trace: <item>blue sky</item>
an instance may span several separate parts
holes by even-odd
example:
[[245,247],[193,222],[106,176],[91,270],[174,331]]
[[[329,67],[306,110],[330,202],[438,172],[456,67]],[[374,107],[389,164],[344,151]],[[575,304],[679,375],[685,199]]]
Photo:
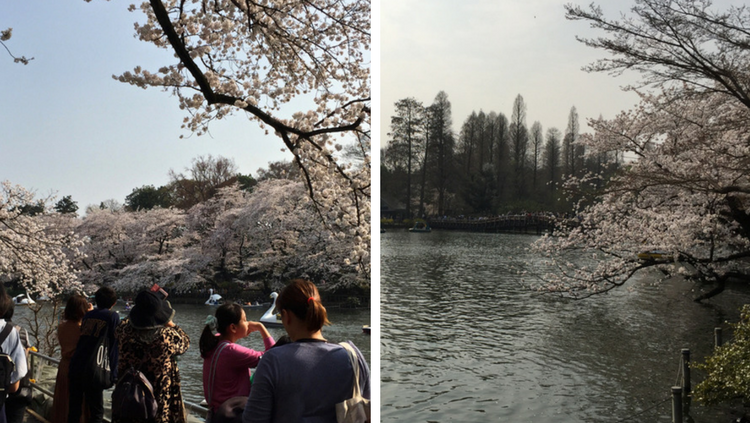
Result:
[[[603,74],[589,74],[581,71],[581,67],[604,56],[604,52],[593,50],[576,41],[575,35],[603,34],[591,31],[586,23],[565,20],[563,5],[570,0],[543,0],[507,1],[483,0],[461,1],[445,0],[381,0],[381,41],[381,143],[386,143],[395,101],[412,96],[429,106],[439,91],[445,91],[452,105],[453,127],[456,134],[472,111],[503,113],[510,120],[513,102],[518,94],[522,95],[527,106],[527,126],[538,120],[545,130],[554,126],[564,133],[571,106],[577,107],[581,132],[587,130],[585,118],[613,117],[620,111],[632,107],[637,101],[636,94],[621,92],[620,87],[636,80],[636,75],[631,74],[616,78]],[[629,7],[630,1],[597,1],[608,15],[614,16]],[[588,0],[573,3],[588,5]]]
[[16,56],[35,57],[28,66],[17,64],[0,48],[0,99],[0,178],[33,190],[41,197],[51,194],[71,195],[82,211],[89,205],[113,198],[121,203],[133,189],[145,185],[159,186],[168,183],[168,170],[182,171],[191,164],[193,158],[210,154],[234,159],[241,173],[257,175],[257,168],[266,167],[268,162],[292,158],[278,138],[266,134],[241,114],[213,124],[210,135],[197,137],[180,128],[184,114],[179,108],[176,98],[156,88],[143,89],[119,82],[111,78],[139,65],[150,71],[173,61],[171,54],[134,38],[133,22],[145,20],[141,11],[127,12],[128,3],[97,0],[87,3],[82,0],[53,1],[39,0],[7,0],[0,3],[0,31],[12,26],[14,35],[6,44]]

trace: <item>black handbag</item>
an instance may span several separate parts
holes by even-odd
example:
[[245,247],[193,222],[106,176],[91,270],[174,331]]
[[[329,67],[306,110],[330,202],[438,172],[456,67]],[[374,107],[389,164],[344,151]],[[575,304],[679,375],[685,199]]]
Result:
[[88,358],[86,365],[86,371],[83,378],[89,379],[89,382],[100,389],[107,389],[113,386],[110,365],[109,354],[111,346],[111,341],[108,332],[108,326],[105,325],[101,330],[99,336],[96,341],[95,347]]

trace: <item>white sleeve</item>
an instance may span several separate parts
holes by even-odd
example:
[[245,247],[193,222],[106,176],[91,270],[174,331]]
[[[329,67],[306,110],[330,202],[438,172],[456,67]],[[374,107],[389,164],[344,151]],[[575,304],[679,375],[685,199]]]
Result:
[[28,371],[27,362],[24,348],[21,343],[18,331],[14,328],[9,335],[4,345],[9,345],[9,354],[15,365],[15,369],[11,375],[11,383],[15,383],[25,376]]

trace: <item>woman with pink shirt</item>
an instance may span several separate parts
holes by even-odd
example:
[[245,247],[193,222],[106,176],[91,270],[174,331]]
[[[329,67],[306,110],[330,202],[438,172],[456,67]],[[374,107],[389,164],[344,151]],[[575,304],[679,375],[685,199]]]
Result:
[[[274,345],[275,341],[262,323],[247,321],[245,313],[241,306],[237,304],[224,304],[216,310],[215,317],[210,315],[199,342],[200,353],[204,360],[203,369],[203,379],[204,395],[211,411],[215,412],[225,401],[233,397],[248,396],[251,388],[250,378],[251,374],[250,369],[257,366],[263,353],[237,344],[236,342],[252,333],[257,331],[261,333],[266,351]],[[215,336],[213,330],[218,332]]]

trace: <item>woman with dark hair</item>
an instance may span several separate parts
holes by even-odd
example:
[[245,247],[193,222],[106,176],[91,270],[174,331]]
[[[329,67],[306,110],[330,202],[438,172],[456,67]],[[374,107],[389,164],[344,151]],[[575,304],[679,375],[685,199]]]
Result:
[[[282,290],[276,302],[276,309],[280,311],[284,328],[293,342],[267,351],[257,368],[253,380],[253,386],[243,414],[242,423],[269,422],[275,423],[313,421],[320,423],[336,423],[336,404],[352,397],[355,371],[348,350],[338,344],[326,342],[321,330],[324,325],[329,324],[326,310],[320,301],[318,290],[312,282],[298,279],[293,281]],[[370,398],[370,378],[369,367],[358,349],[349,343],[356,353],[360,376],[359,385],[362,397]]]
[[[85,314],[94,307],[83,295],[75,294],[68,298],[63,314],[63,321],[58,325],[57,336],[61,351],[61,360],[59,364],[56,379],[52,413],[52,423],[63,423],[67,422],[69,399],[69,380],[68,375],[71,359],[75,351],[80,335],[80,330],[81,322]],[[81,419],[82,422],[88,421],[85,415]]]
[[[250,377],[250,369],[256,367],[264,353],[239,345],[237,341],[256,331],[261,334],[266,351],[275,345],[275,341],[263,324],[259,322],[247,321],[245,312],[239,304],[225,304],[218,307],[214,316],[209,316],[201,336],[199,346],[201,355],[204,359],[203,368],[203,377],[204,395],[211,411],[215,411],[228,399],[241,396],[247,396],[251,390]],[[218,331],[214,336],[213,330]]]

